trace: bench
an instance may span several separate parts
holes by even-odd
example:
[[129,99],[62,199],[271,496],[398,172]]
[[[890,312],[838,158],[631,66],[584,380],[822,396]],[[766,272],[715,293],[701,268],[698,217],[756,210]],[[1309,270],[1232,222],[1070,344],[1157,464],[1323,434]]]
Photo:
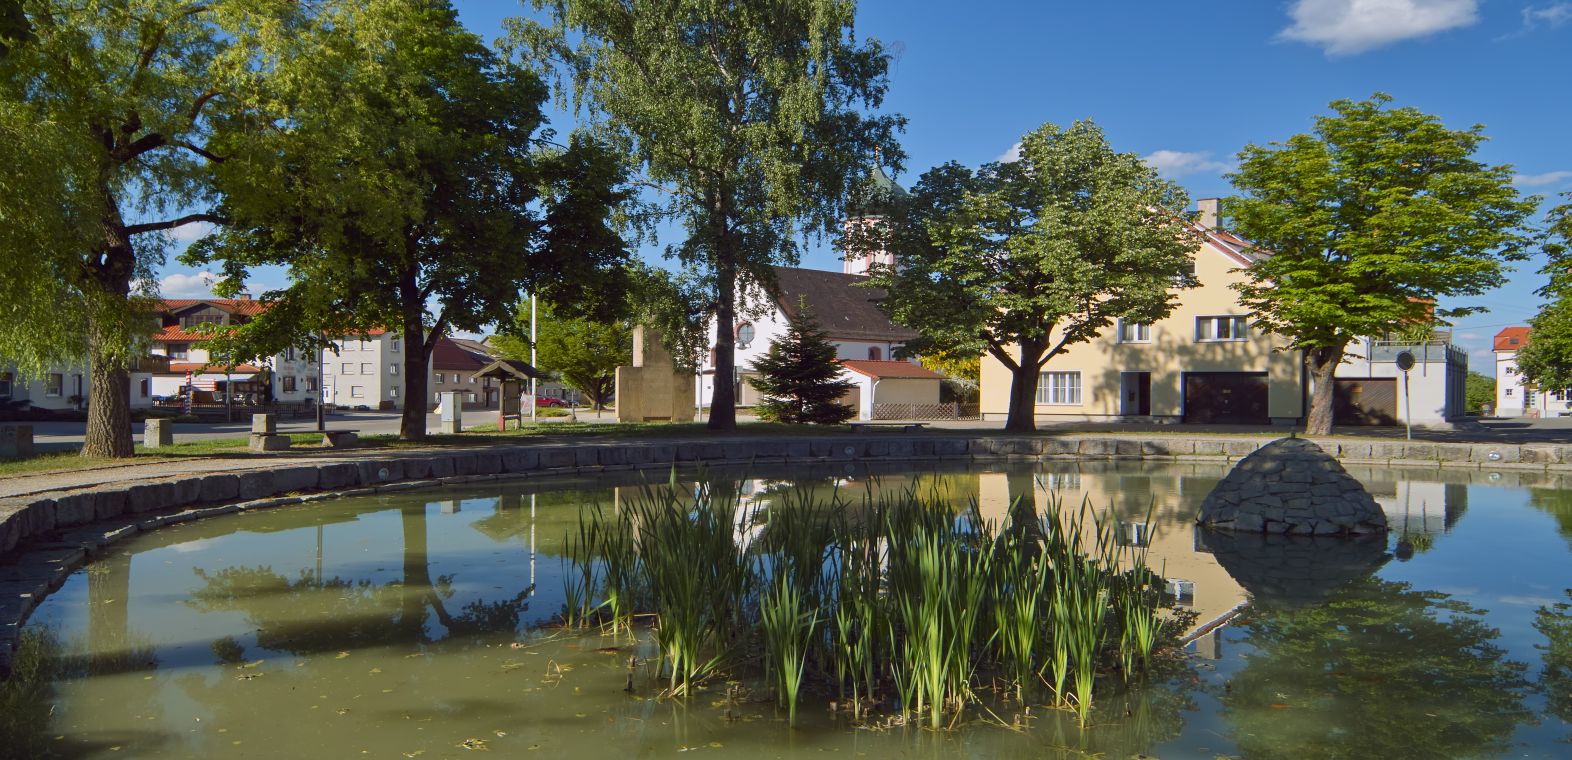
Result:
[[331,448],[346,448],[358,444],[358,429],[329,429],[305,431],[313,433],[320,433],[323,437],[323,444]]
[[904,432],[917,432],[926,427],[928,423],[918,422],[854,422],[848,423],[852,433],[856,432],[861,428],[897,428]]

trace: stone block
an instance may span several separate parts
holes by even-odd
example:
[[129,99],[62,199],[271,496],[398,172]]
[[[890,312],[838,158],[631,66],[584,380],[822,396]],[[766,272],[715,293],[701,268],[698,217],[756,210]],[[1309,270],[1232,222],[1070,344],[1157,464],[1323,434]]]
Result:
[[325,491],[330,490],[338,490],[355,485],[359,474],[357,466],[352,463],[334,463],[317,466],[318,476],[318,489]]
[[603,466],[625,466],[629,464],[628,452],[626,447],[617,445],[596,446],[595,452],[598,458],[598,463]]
[[127,490],[127,511],[138,514],[171,508],[178,505],[175,500],[176,490],[173,482],[156,482],[132,485]]
[[430,459],[430,472],[428,477],[435,478],[454,477],[455,473],[454,461],[452,457],[444,456],[438,456]]
[[1137,440],[1130,440],[1120,439],[1114,441],[1114,455],[1124,457],[1139,457],[1142,453],[1142,442]]
[[578,467],[592,467],[600,464],[598,447],[586,445],[580,445],[573,448],[574,458],[574,465]]
[[290,436],[272,434],[252,433],[249,438],[249,449],[254,452],[263,452],[288,450],[292,442]]
[[1256,451],[1260,446],[1259,442],[1251,440],[1228,440],[1223,442],[1222,447],[1223,453],[1231,457],[1244,457]]
[[33,427],[29,425],[8,425],[0,425],[0,458],[26,458],[35,455]]
[[1078,453],[1083,456],[1094,457],[1108,457],[1116,453],[1117,449],[1116,442],[1108,439],[1082,439],[1079,443]]
[[403,462],[399,460],[370,460],[356,463],[357,469],[357,482],[366,485],[387,483],[393,481],[402,480],[404,476]]
[[275,479],[275,475],[272,471],[263,470],[259,471],[245,472],[237,474],[239,481],[237,497],[242,500],[253,500],[271,496],[279,492]]
[[234,474],[216,474],[200,477],[200,492],[196,501],[211,503],[235,500],[239,494],[239,477]]
[[475,455],[471,452],[463,452],[454,454],[449,457],[453,464],[453,476],[464,476],[475,474]]
[[502,472],[502,468],[500,455],[494,452],[479,452],[474,455],[474,474],[498,474]]
[[1439,460],[1439,453],[1437,445],[1428,443],[1407,443],[1404,448],[1404,453],[1402,458],[1410,460]]
[[79,492],[64,495],[55,499],[55,526],[60,527],[80,525],[96,519],[94,504],[96,494],[92,492]]
[[540,465],[538,452],[533,449],[521,448],[514,448],[501,453],[501,461],[502,471],[512,474],[526,473],[537,469]]
[[274,414],[267,413],[252,414],[252,420],[251,433],[254,435],[272,435],[277,433],[276,418]]
[[971,453],[971,441],[964,439],[951,438],[935,441],[935,454],[942,457],[956,457],[965,456]]
[[1525,445],[1519,447],[1519,458],[1522,463],[1543,464],[1558,464],[1563,463],[1563,450],[1560,446],[1548,445]]
[[94,508],[94,520],[106,520],[118,517],[126,513],[126,505],[127,495],[124,489],[117,487],[95,489]]
[[576,460],[574,450],[566,448],[550,448],[541,450],[539,454],[540,467],[547,469],[559,469],[572,467]]
[[1496,463],[1516,463],[1520,461],[1520,451],[1517,445],[1477,444],[1471,447],[1471,459],[1483,467]]
[[323,435],[323,445],[327,448],[333,448],[337,449],[352,448],[358,445],[358,434],[354,432],[344,431],[328,432]]
[[143,438],[143,448],[158,448],[171,446],[174,442],[173,433],[173,420],[162,418],[149,418],[144,421]]

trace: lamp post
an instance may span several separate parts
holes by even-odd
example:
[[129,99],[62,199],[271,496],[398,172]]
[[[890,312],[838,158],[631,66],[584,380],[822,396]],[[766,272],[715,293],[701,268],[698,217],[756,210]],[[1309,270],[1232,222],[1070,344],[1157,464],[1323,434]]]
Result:
[[1404,410],[1407,440],[1412,440],[1411,398],[1409,382],[1410,371],[1416,364],[1415,356],[1410,352],[1405,350],[1398,353],[1395,358],[1396,366],[1403,372]]
[[[537,354],[536,350],[537,338],[537,301],[534,295],[530,293],[530,322],[531,358],[530,362],[532,370],[538,373]],[[533,373],[530,378],[530,416],[533,424],[537,419],[538,395],[538,379]]]

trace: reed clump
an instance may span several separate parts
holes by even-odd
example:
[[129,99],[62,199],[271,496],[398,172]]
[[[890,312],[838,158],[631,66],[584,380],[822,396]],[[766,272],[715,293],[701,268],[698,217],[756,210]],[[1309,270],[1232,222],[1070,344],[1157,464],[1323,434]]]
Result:
[[682,697],[717,673],[762,673],[793,723],[801,694],[817,691],[861,721],[876,711],[937,728],[957,722],[984,691],[1024,705],[1044,703],[1075,711],[1084,725],[1102,682],[1137,679],[1177,636],[1172,617],[1163,614],[1165,581],[1146,565],[1145,549],[1121,543],[1117,522],[1099,517],[1087,502],[1069,509],[1053,498],[1041,512],[1025,501],[1014,504],[1005,525],[984,521],[974,502],[963,509],[915,489],[892,493],[865,492],[858,498],[799,490],[748,500],[708,485],[678,487],[675,478],[662,486],[647,486],[613,510],[587,509],[570,543],[566,624],[603,627],[609,633],[631,633],[635,617],[652,619],[666,695]]

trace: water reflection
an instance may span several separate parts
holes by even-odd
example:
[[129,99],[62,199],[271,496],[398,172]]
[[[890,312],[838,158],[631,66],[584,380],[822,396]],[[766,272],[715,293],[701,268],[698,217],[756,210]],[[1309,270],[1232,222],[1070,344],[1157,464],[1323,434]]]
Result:
[[[1572,725],[1572,603],[1561,602],[1556,604],[1540,607],[1536,612],[1534,628],[1545,637],[1546,643],[1541,646],[1543,665],[1539,684],[1549,703],[1547,712]],[[1566,596],[1572,601],[1572,589],[1567,589]],[[1572,744],[1572,733],[1568,733],[1566,741]]]

